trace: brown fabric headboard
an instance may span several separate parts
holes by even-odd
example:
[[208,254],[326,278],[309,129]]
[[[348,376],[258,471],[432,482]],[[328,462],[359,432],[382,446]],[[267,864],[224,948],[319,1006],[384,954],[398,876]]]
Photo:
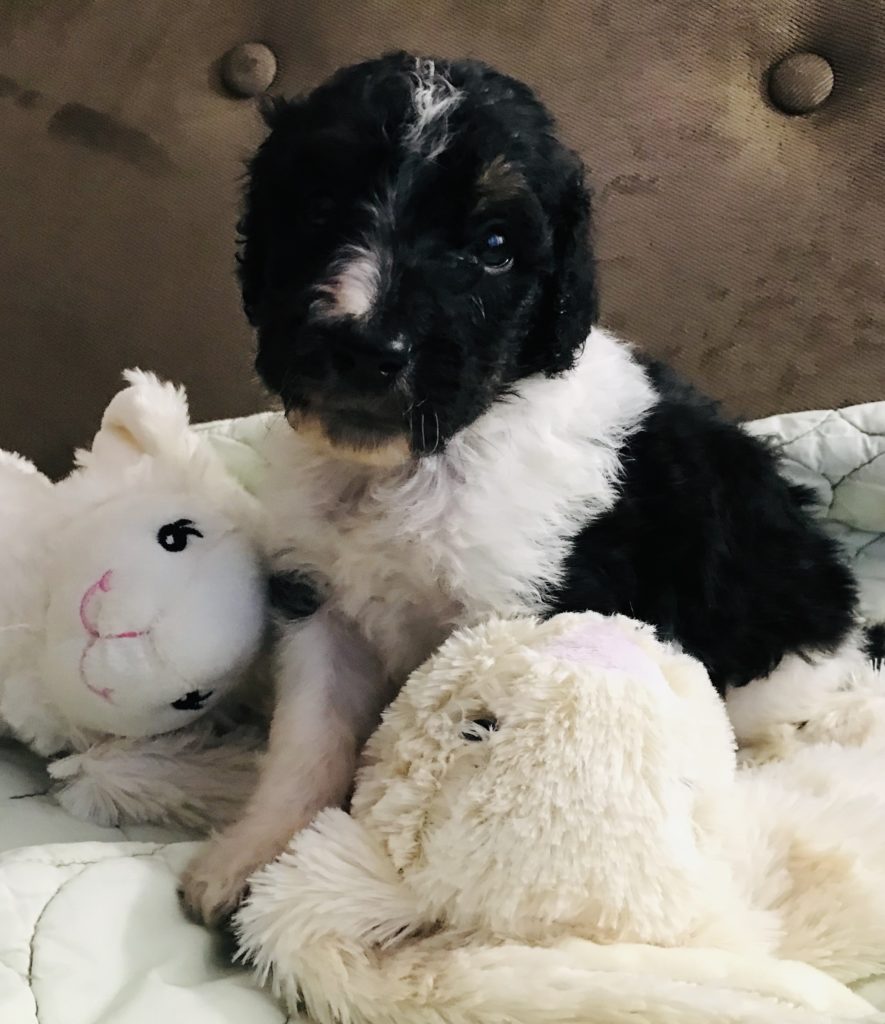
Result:
[[[339,64],[396,47],[485,58],[533,84],[558,114],[565,134],[586,158],[596,194],[596,233],[604,320],[609,326],[672,361],[739,415],[844,404],[885,397],[885,4],[874,0],[429,0],[339,0],[335,4],[304,0],[128,0],[0,0],[0,315],[4,358],[0,400],[0,447],[19,449],[54,473],[68,467],[72,445],[89,439],[124,367],[140,365],[186,383],[198,418],[249,412],[264,402],[251,376],[251,339],[241,316],[233,276],[233,247],[241,163],[262,134],[252,100],[234,97],[222,84],[222,56],[239,42],[264,42],[277,58],[276,92],[306,90]],[[248,91],[249,52],[229,68]]]

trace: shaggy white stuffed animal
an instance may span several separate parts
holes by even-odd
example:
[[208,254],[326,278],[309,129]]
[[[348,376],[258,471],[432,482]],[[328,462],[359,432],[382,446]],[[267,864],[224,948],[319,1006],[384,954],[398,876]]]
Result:
[[317,1021],[353,1024],[465,1024],[769,1022],[779,1024],[883,1019],[846,985],[885,969],[885,796],[881,782],[884,759],[876,747],[804,747],[791,762],[737,770],[732,733],[722,704],[699,663],[656,640],[651,629],[625,618],[608,619],[591,613],[536,620],[498,621],[456,634],[409,681],[370,741],[349,814],[325,810],[278,861],[257,873],[237,922],[244,952],[294,1008],[303,1002]]
[[184,391],[134,370],[126,375],[129,386],[112,399],[91,450],[78,452],[75,472],[55,486],[21,458],[0,452],[0,723],[40,754],[54,757],[49,769],[60,801],[76,815],[109,824],[123,820],[176,822],[194,827],[220,823],[233,814],[252,785],[259,737],[254,728],[222,729],[237,686],[256,662],[266,628],[265,582],[256,505],[191,425]]

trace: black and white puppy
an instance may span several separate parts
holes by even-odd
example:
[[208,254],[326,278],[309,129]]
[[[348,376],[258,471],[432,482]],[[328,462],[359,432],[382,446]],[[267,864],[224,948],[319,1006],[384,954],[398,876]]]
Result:
[[251,164],[239,267],[246,311],[258,334],[258,371],[287,411],[270,440],[271,471],[266,499],[274,524],[281,568],[305,569],[323,594],[322,610],[285,628],[270,749],[261,783],[245,817],[207,849],[186,874],[184,897],[197,914],[211,921],[234,906],[253,868],[274,857],[319,808],[345,799],[361,742],[403,680],[456,625],[489,616],[593,609],[644,618],[706,664],[742,735],[751,738],[773,722],[806,719],[822,690],[839,686],[863,661],[856,629],[856,585],[833,545],[809,517],[804,495],[783,481],[767,448],[718,416],[713,405],[595,325],[597,304],[589,229],[590,202],[580,159],[559,141],[549,114],[526,86],[479,63],[435,61],[399,53],[342,70],[304,99],[277,104],[268,114],[271,131]]

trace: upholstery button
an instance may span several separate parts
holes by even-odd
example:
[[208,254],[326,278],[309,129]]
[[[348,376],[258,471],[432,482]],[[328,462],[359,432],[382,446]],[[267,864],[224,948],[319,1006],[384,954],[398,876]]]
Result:
[[769,76],[769,91],[773,103],[784,112],[791,114],[806,114],[820,107],[831,94],[834,84],[833,68],[825,58],[811,53],[797,53],[786,57],[773,67]]
[[264,43],[248,42],[235,46],[224,55],[221,64],[221,77],[229,91],[240,97],[253,97],[264,93],[274,81],[277,71],[277,61],[273,52]]

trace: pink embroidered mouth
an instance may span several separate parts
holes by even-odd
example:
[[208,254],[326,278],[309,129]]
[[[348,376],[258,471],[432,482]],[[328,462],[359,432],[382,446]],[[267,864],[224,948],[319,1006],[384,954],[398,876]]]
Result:
[[[89,690],[109,703],[114,704],[113,700],[111,696],[113,692],[112,688],[104,688],[100,689],[93,686],[85,679],[85,673],[84,671],[82,678],[85,685]],[[81,664],[81,670],[83,669],[82,662]]]
[[109,703],[113,703],[113,688],[98,688],[89,683],[86,677],[85,664],[87,656],[96,643],[103,640],[117,640],[134,639],[147,635],[148,630],[122,632],[115,634],[102,634],[90,612],[90,607],[97,594],[110,592],[112,571],[108,569],[100,579],[86,590],[81,599],[79,607],[80,620],[89,638],[81,655],[79,667],[81,680],[86,688]]

